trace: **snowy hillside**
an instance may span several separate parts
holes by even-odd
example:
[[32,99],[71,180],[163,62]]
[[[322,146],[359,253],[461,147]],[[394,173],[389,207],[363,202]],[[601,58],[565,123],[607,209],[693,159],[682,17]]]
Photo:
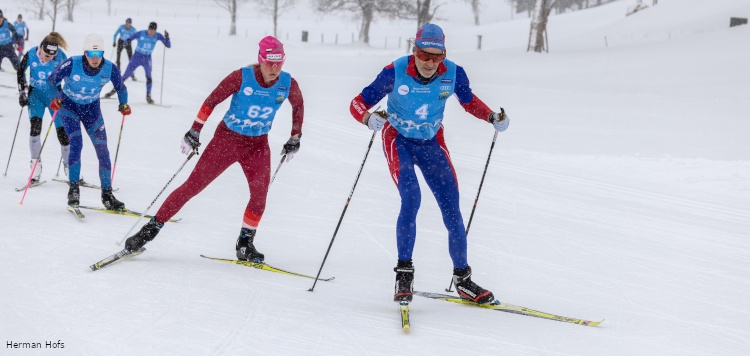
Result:
[[[469,5],[452,1],[442,15],[449,57],[465,68],[475,93],[492,108],[504,107],[512,120],[509,130],[498,136],[468,240],[473,279],[503,301],[561,315],[605,322],[595,328],[479,309],[416,297],[411,304],[411,332],[401,331],[398,307],[392,300],[396,258],[395,225],[400,203],[384,158],[378,134],[321,276],[336,280],[317,283],[314,293],[309,280],[199,258],[199,254],[234,259],[234,246],[249,193],[243,173],[234,165],[176,214],[183,221],[167,224],[145,254],[92,273],[88,266],[113,252],[137,218],[87,211],[82,222],[65,210],[67,186],[54,181],[60,149],[53,132],[42,153],[44,185],[30,190],[24,199],[13,189],[24,185],[29,176],[28,115],[23,111],[7,175],[0,182],[0,355],[219,355],[240,353],[278,355],[432,355],[465,354],[510,355],[745,355],[750,353],[750,162],[750,69],[750,26],[728,27],[730,17],[750,17],[747,0],[660,0],[658,5],[626,18],[625,11],[634,1],[622,0],[600,7],[550,17],[550,53],[526,53],[529,19],[516,14],[510,22],[505,1],[487,5],[494,15],[473,27]],[[373,23],[371,47],[349,43],[359,24],[347,15],[310,13],[307,1],[282,16],[279,26],[288,57],[284,67],[299,83],[306,102],[301,151],[281,168],[271,188],[256,243],[270,265],[313,276],[318,271],[367,148],[371,132],[349,116],[349,101],[389,63],[407,52],[402,43],[416,32],[414,22],[384,20]],[[93,31],[108,39],[127,16],[139,30],[154,20],[171,34],[173,49],[154,51],[154,99],[172,108],[146,105],[143,69],[136,70],[137,82],[127,81],[133,112],[125,121],[114,184],[117,197],[131,209],[144,211],[185,160],[178,147],[207,94],[231,71],[256,61],[257,42],[273,28],[269,17],[244,4],[236,37],[228,37],[227,15],[211,1],[114,0],[112,17],[107,15],[106,1],[81,2],[76,23],[60,22],[58,29],[70,43],[68,55],[80,55],[84,36]],[[492,126],[471,117],[451,98],[446,108],[445,135],[458,176],[464,220],[468,220],[494,133]],[[414,256],[416,290],[441,292],[449,285],[452,269],[447,250],[447,235],[436,202],[422,181],[423,197]],[[0,159],[6,164],[19,117],[14,74],[0,73]],[[291,107],[284,104],[269,135],[274,170],[291,127]],[[114,101],[102,102],[113,160],[122,121]],[[84,138],[82,176],[97,184],[97,162],[90,139]],[[201,142],[209,142],[229,103],[219,104],[202,131]],[[151,209],[151,213],[186,178],[197,160],[192,159]],[[37,45],[51,25],[28,17],[32,45]],[[47,343],[64,342],[64,348],[35,350],[8,347],[6,343]],[[100,206],[99,191],[82,187],[81,204]],[[21,6],[1,4],[5,16],[15,17]],[[309,31],[311,42],[301,42],[301,31]],[[482,51],[476,51],[477,35],[483,35]],[[45,116],[42,136],[51,121]]]

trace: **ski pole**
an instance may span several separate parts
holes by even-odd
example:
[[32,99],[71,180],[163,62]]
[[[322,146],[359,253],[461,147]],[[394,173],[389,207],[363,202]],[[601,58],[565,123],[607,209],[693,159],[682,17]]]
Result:
[[19,205],[22,205],[29,188],[32,179],[36,168],[41,157],[41,155],[50,131],[56,117],[59,111],[55,111],[52,117],[50,124],[46,133],[39,152],[39,155],[35,161],[30,175],[27,182],[25,190]]
[[114,180],[114,177],[115,173],[116,165],[119,153],[119,149],[121,141],[123,129],[124,128],[125,114],[123,114],[122,118],[121,127],[118,139],[118,142],[116,150],[116,154],[112,170],[111,179],[110,185]]
[[18,130],[23,112],[23,108],[22,106],[18,121],[15,133],[12,141],[12,145],[10,151],[8,161],[6,165],[6,169],[3,175],[4,176],[8,175],[7,174],[8,169],[14,146],[17,135]]
[[193,151],[189,154],[187,158],[179,168],[162,189],[157,195],[151,203],[146,209],[139,217],[134,224],[121,240],[117,244],[118,246],[121,245],[134,229],[137,225],[141,218],[145,216],[153,206],[159,197],[179,173],[187,163],[194,155],[198,155],[197,149],[193,149]]
[[280,169],[283,163],[284,163],[287,156],[287,154],[283,154],[285,155],[282,155],[281,160],[276,169],[269,183],[269,187],[273,182],[275,178],[276,175]]
[[337,233],[340,227],[345,214],[352,197],[357,184],[362,172],[373,142],[376,135],[377,131],[373,131],[373,133],[368,146],[363,160],[360,167],[354,183],[347,200],[337,225],[334,232],[331,240],[314,282],[312,286],[308,291],[313,292],[315,286],[322,271],[325,262],[328,256],[331,249]]
[[[466,235],[468,239],[469,231],[471,224],[477,205],[483,184],[488,168],[490,161],[491,155],[493,151],[496,141],[498,134],[497,130],[495,132],[489,152],[488,156],[481,179],[477,194],[474,202],[468,223],[466,229]],[[446,291],[447,292],[452,292],[453,280],[452,278],[450,284]]]
[[57,171],[55,176],[58,177],[62,162],[62,156],[61,159],[59,161]]
[[165,46],[163,51],[162,70],[161,76],[160,93],[160,101],[159,105],[162,105],[163,95],[164,74],[165,63],[166,53],[166,48]]

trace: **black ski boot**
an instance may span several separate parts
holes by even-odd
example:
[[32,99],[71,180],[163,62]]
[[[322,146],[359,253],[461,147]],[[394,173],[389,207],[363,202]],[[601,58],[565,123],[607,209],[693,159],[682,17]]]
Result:
[[250,230],[242,227],[240,235],[237,240],[236,245],[236,255],[239,260],[244,260],[246,261],[264,263],[264,255],[258,251],[254,246],[254,239],[256,234],[256,230]]
[[147,93],[146,100],[148,104],[153,104],[155,103],[152,99],[149,93],[148,95]]
[[78,207],[80,198],[80,195],[79,182],[70,182],[69,184],[68,201],[68,205],[72,207]]
[[463,269],[454,268],[453,277],[453,281],[456,287],[458,293],[462,299],[480,304],[488,303],[493,301],[494,297],[491,291],[486,290],[475,283],[471,281],[471,268],[467,266],[467,268]]
[[112,89],[112,90],[105,94],[104,97],[106,99],[110,98],[114,95],[116,94],[116,90],[114,89]]
[[164,225],[164,223],[157,220],[154,216],[148,223],[141,228],[139,232],[132,236],[127,239],[125,245],[125,249],[130,253],[140,250],[146,243],[153,240],[159,232]]
[[414,269],[411,260],[405,261],[399,260],[394,270],[396,274],[394,301],[399,302],[405,301],[406,302],[411,302],[413,298],[413,291]]
[[119,211],[124,210],[125,204],[121,202],[114,197],[112,189],[102,189],[102,193],[101,198],[102,198],[102,202],[106,209],[111,210],[115,210]]

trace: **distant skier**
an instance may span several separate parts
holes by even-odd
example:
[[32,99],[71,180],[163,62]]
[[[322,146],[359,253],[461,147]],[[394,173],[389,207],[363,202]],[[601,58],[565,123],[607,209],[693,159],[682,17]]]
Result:
[[254,247],[256,231],[265,209],[270,176],[270,150],[268,144],[268,135],[278,110],[287,97],[292,107],[292,124],[291,135],[280,153],[290,159],[299,150],[304,111],[303,98],[296,80],[288,73],[280,70],[286,58],[282,43],[272,36],[267,36],[260,41],[258,59],[259,63],[234,71],[224,78],[203,103],[191,128],[186,134],[182,143],[182,152],[187,154],[199,147],[199,136],[204,124],[216,106],[232,94],[232,100],[229,108],[187,180],[170,194],[154,217],[135,234],[127,239],[125,249],[130,252],[136,251],[155,238],[165,222],[172,217],[190,200],[235,162],[239,164],[248,181],[250,198],[244,213],[241,230],[235,247],[237,258],[243,260],[263,262],[265,256]]
[[[116,47],[116,64],[119,69],[121,69],[121,53],[125,48],[129,62],[132,57],[132,47],[131,43],[127,39],[134,35],[138,30],[132,26],[132,18],[127,18],[124,24],[119,26],[114,34],[112,47]],[[136,81],[135,75],[133,73],[130,78],[135,81]]]
[[[155,48],[157,41],[161,41],[167,48],[171,48],[171,42],[167,31],[164,32],[164,36],[157,32],[157,22],[151,22],[148,27],[148,30],[142,30],[137,32],[127,39],[128,43],[133,40],[137,40],[138,42],[135,52],[123,75],[123,81],[127,80],[134,72],[137,67],[143,66],[146,76],[146,86],[147,90],[146,101],[150,104],[154,103],[150,95],[152,87],[152,77],[151,79],[152,63],[151,54]],[[104,96],[108,98],[115,94],[115,88]]]
[[[436,199],[448,232],[449,253],[453,263],[453,281],[461,298],[479,303],[487,303],[494,300],[494,294],[471,281],[471,269],[468,264],[466,233],[460,209],[457,177],[444,139],[442,122],[447,99],[455,94],[464,109],[479,119],[492,123],[496,131],[501,132],[507,129],[509,121],[503,110],[494,112],[472,93],[467,76],[463,68],[446,59],[445,37],[441,28],[434,24],[426,24],[418,30],[411,55],[402,57],[383,68],[374,81],[352,100],[349,110],[355,119],[376,131],[382,130],[382,145],[391,175],[401,197],[401,206],[396,225],[396,235],[398,254],[394,301],[412,301],[414,270],[412,258],[416,237],[416,218],[421,200],[421,192],[415,170],[417,166]],[[386,95],[389,113],[383,111],[367,112]]]
[[[2,10],[0,10],[0,65],[4,57],[10,60],[14,70],[18,71],[19,65],[20,65],[19,58],[15,52],[13,46],[18,40],[19,36],[13,25],[6,20],[3,15]],[[2,71],[1,67],[0,71]]]
[[25,41],[29,41],[29,29],[23,18],[21,14],[19,14],[16,21],[13,25],[18,35],[17,40],[17,49],[19,59],[23,56],[23,50],[25,46]]
[[[49,111],[51,116],[54,109],[49,106],[58,91],[47,79],[67,58],[62,49],[67,49],[67,44],[63,37],[57,32],[52,32],[44,38],[39,46],[30,48],[23,57],[17,75],[17,79],[19,91],[19,103],[21,107],[29,105],[30,131],[29,143],[31,154],[31,167],[39,156],[41,149],[41,141],[40,137],[45,109]],[[68,156],[70,149],[70,142],[63,126],[62,117],[57,115],[54,121],[58,140],[61,146],[61,154],[65,175],[68,176]],[[42,171],[42,162],[40,158],[31,183],[39,181]],[[30,69],[28,86],[25,74],[26,68]]]
[[115,65],[104,57],[104,43],[99,35],[89,33],[84,40],[84,56],[74,56],[66,60],[47,80],[56,88],[60,81],[65,80],[61,93],[50,103],[50,107],[62,116],[63,124],[70,140],[69,165],[69,179],[68,206],[77,207],[80,199],[79,180],[81,168],[81,154],[83,143],[81,128],[82,123],[93,144],[99,163],[99,173],[102,190],[102,202],[108,210],[123,210],[125,205],[114,197],[111,186],[111,163],[107,143],[107,137],[99,99],[102,86],[111,81],[118,94],[120,104],[118,110],[124,115],[131,115],[131,109],[127,103],[128,99],[127,90]]

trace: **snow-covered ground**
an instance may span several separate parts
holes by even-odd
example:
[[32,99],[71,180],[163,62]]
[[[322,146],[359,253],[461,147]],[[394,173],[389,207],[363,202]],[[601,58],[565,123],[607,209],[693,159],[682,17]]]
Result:
[[[412,331],[404,334],[392,295],[396,257],[395,226],[399,202],[377,139],[321,275],[336,281],[319,283],[311,294],[309,280],[205,260],[199,254],[231,258],[248,194],[244,176],[235,165],[177,213],[182,222],[168,224],[143,255],[94,273],[87,266],[111,253],[137,219],[89,211],[84,222],[65,211],[67,185],[53,182],[60,146],[51,134],[42,155],[46,185],[30,190],[22,205],[14,188],[24,185],[29,174],[28,119],[24,112],[7,176],[0,181],[0,354],[133,355],[237,354],[304,355],[486,354],[491,355],[745,355],[750,353],[750,138],[750,40],[750,26],[729,28],[729,16],[750,17],[750,5],[744,0],[661,0],[657,6],[625,18],[625,10],[634,2],[623,0],[596,8],[551,17],[549,54],[526,53],[529,20],[520,14],[509,22],[505,1],[487,5],[492,12],[481,26],[472,26],[469,6],[455,1],[441,11],[450,57],[466,69],[476,94],[492,107],[504,106],[511,118],[511,129],[499,135],[469,236],[469,259],[476,280],[504,301],[566,316],[605,321],[598,329],[416,298],[411,306]],[[305,98],[306,112],[301,153],[282,166],[271,189],[256,243],[270,264],[311,275],[318,271],[372,134],[349,116],[348,103],[387,64],[407,51],[395,44],[415,34],[414,22],[382,20],[373,25],[371,47],[349,43],[358,25],[347,15],[317,15],[302,5],[281,17],[279,37],[285,41],[288,57],[285,67],[299,82]],[[154,52],[154,97],[172,108],[145,105],[144,72],[137,70],[138,82],[128,82],[133,113],[125,122],[115,180],[116,196],[132,209],[144,211],[185,159],[178,146],[205,97],[229,71],[255,62],[258,41],[272,29],[268,17],[243,4],[236,37],[227,37],[226,15],[210,1],[134,0],[114,3],[111,17],[103,0],[81,3],[75,23],[61,22],[58,29],[70,42],[69,54],[80,54],[84,35],[97,31],[107,40],[126,16],[140,29],[153,19],[172,36],[173,49]],[[493,134],[492,126],[467,115],[453,98],[446,111],[446,138],[459,179],[464,217],[468,220]],[[433,198],[425,188],[414,258],[417,290],[440,292],[449,285],[451,272],[445,229]],[[5,166],[20,111],[15,90],[0,86],[0,158]],[[284,105],[268,138],[275,154],[289,136],[291,109]],[[115,102],[103,102],[111,153],[115,151],[121,120]],[[84,138],[83,177],[97,184],[97,162],[89,139]],[[11,349],[6,343],[59,342],[64,349]],[[218,106],[200,140],[208,143],[229,102]],[[33,46],[51,26],[28,16]],[[194,167],[194,159],[159,199],[152,212]],[[82,204],[99,205],[99,191],[82,188]],[[0,85],[15,87],[15,76],[0,73]],[[3,3],[5,15],[14,19],[17,10]],[[476,51],[476,35],[483,35],[483,50]],[[310,43],[299,41],[304,30],[310,31]]]

